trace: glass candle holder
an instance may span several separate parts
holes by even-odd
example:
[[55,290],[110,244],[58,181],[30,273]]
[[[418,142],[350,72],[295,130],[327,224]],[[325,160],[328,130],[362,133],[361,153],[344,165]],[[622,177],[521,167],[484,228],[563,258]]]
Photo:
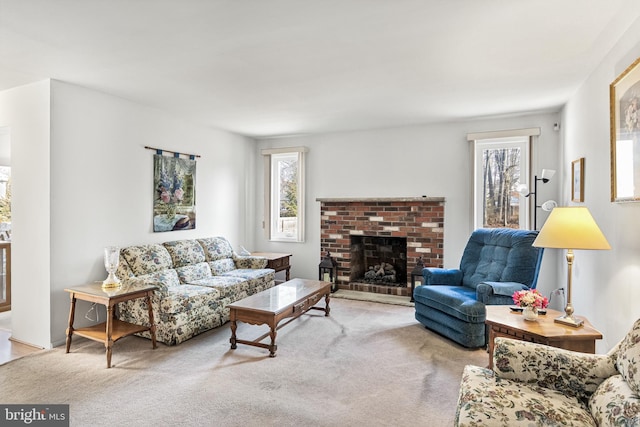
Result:
[[109,246],[104,249],[104,262],[105,268],[108,273],[108,277],[103,281],[102,287],[107,289],[120,287],[121,283],[115,273],[118,267],[119,261],[119,247],[115,246]]

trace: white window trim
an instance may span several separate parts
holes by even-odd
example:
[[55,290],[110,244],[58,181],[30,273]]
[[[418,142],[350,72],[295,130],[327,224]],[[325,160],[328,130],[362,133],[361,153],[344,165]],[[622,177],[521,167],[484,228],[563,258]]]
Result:
[[494,131],[480,132],[470,133],[466,136],[468,141],[473,141],[491,139],[507,138],[516,137],[526,137],[539,136],[541,132],[540,128],[528,128],[524,129],[506,130],[498,131]]
[[[288,242],[296,242],[300,243],[305,241],[305,175],[305,154],[309,151],[307,147],[285,147],[283,148],[273,148],[260,150],[264,160],[264,216],[263,227],[265,231],[265,236],[269,241]],[[272,155],[277,154],[289,154],[297,153],[298,157],[298,172],[297,170],[298,192],[297,196],[298,204],[298,231],[296,236],[289,237],[278,235],[273,236],[272,229],[273,210],[278,201],[274,199],[272,172]]]

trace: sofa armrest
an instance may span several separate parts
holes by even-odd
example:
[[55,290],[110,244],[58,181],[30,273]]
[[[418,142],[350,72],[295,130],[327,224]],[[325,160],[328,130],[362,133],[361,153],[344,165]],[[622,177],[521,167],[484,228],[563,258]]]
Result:
[[422,270],[422,272],[424,279],[424,285],[442,285],[459,286],[462,282],[463,274],[461,270],[457,269],[448,269],[427,267]]
[[266,268],[268,260],[264,257],[256,256],[244,256],[236,255],[233,257],[236,268],[241,269],[261,269]]
[[167,295],[168,288],[166,284],[160,281],[156,280],[138,278],[134,277],[130,277],[123,282],[123,286],[142,285],[151,285],[156,286],[156,290],[154,290],[154,294],[161,298]]
[[513,296],[514,292],[522,290],[529,289],[529,287],[523,284],[516,282],[494,282],[487,281],[478,284],[476,288],[476,299],[486,305],[506,305],[513,304]]
[[615,357],[613,353],[603,355],[582,353],[557,348],[535,343],[521,341],[508,338],[498,337],[495,341],[493,358],[494,362],[494,371],[499,377],[530,384],[549,389],[557,390],[567,395],[574,396],[586,402],[590,396],[605,379],[618,373],[615,364]]

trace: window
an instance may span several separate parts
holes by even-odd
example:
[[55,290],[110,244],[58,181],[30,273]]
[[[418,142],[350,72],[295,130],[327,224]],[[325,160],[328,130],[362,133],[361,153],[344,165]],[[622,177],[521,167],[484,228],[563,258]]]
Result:
[[522,184],[528,185],[529,181],[530,161],[530,137],[539,134],[539,129],[526,129],[521,131],[490,132],[481,134],[469,135],[468,139],[474,143],[473,149],[474,157],[473,202],[473,228],[485,227],[490,228],[502,227],[528,229],[529,217],[529,199],[518,192],[518,187]]
[[7,166],[0,166],[0,233],[4,231],[1,226],[6,223],[11,223],[11,167]]
[[265,157],[265,171],[269,171],[266,177],[265,194],[268,203],[265,203],[265,211],[269,217],[265,224],[269,239],[275,241],[304,242],[304,155],[307,149],[303,147],[294,148],[272,149],[263,150],[262,153]]

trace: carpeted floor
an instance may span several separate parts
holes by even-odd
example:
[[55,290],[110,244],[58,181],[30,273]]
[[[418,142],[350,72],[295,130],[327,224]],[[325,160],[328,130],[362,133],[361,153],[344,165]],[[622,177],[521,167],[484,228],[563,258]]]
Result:
[[[237,350],[229,350],[229,325],[200,335],[177,346],[169,347],[162,344],[152,351],[150,340],[129,336],[114,344],[113,368],[107,370],[103,344],[75,337],[69,354],[65,354],[63,346],[0,365],[0,403],[70,404],[71,426],[108,426],[117,425],[140,426],[292,426],[448,426],[452,425],[461,373],[466,364],[487,365],[487,351],[465,349],[427,330],[415,321],[413,308],[401,306],[335,298],[331,300],[331,316],[327,318],[320,312],[313,311],[293,321],[280,330],[277,337],[277,357],[269,359],[267,350],[239,344]],[[239,324],[238,337],[252,339],[266,332],[266,327]]]
[[414,303],[410,301],[410,297],[406,296],[390,295],[377,293],[357,291],[340,289],[330,295],[333,298],[338,298],[356,300],[398,305],[414,307]]

